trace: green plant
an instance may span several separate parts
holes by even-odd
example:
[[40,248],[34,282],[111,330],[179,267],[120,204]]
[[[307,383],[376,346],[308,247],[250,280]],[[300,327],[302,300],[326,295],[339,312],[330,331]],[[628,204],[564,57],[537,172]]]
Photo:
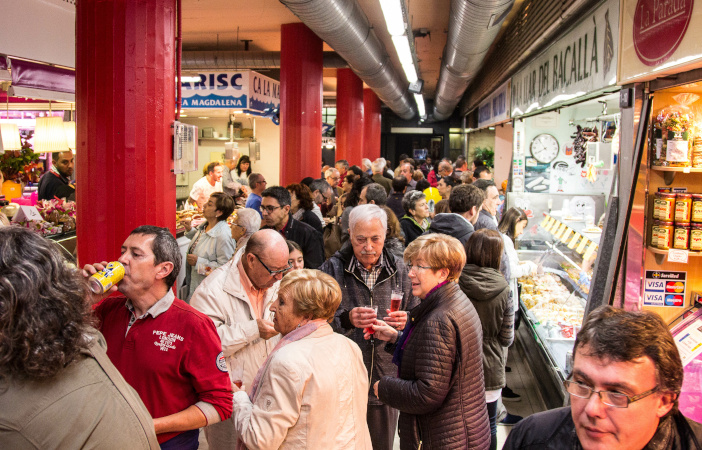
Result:
[[22,145],[22,149],[17,151],[7,151],[0,156],[0,170],[5,180],[20,182],[35,181],[40,176],[42,169],[42,165],[39,161],[39,154],[33,152],[31,145],[23,138]]
[[476,147],[474,152],[475,158],[483,161],[487,167],[494,167],[494,152],[493,147]]

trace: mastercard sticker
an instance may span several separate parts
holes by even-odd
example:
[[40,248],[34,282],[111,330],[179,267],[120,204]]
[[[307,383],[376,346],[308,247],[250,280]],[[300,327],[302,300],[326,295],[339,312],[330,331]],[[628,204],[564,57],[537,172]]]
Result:
[[666,292],[671,293],[680,293],[684,292],[685,288],[685,284],[681,282],[677,282],[669,281],[666,284]]
[[683,295],[673,294],[669,294],[665,296],[665,305],[668,306],[683,306],[684,303],[684,299]]

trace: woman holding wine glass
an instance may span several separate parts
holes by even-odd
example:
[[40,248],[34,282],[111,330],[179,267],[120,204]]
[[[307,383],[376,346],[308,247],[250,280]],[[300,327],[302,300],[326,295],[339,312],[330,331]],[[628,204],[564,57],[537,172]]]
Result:
[[[490,445],[490,431],[486,405],[482,369],[482,336],[480,320],[475,309],[456,282],[466,261],[465,251],[457,239],[443,234],[430,234],[420,236],[408,245],[404,255],[412,285],[412,294],[419,298],[421,303],[410,311],[409,319],[403,331],[399,331],[378,320],[372,326],[375,332],[374,338],[392,343],[386,349],[393,352],[393,361],[398,367],[398,377],[384,377],[373,386],[376,395],[380,401],[400,411],[399,426],[400,449],[426,448],[431,449],[487,449]],[[370,332],[364,335],[370,339]]]

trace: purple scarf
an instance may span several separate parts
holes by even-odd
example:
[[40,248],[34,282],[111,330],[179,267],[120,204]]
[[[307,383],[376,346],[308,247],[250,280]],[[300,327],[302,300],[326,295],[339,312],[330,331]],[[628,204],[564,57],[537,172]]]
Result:
[[[315,319],[300,327],[290,332],[279,341],[255,376],[249,396],[250,399],[253,403],[262,378],[268,367],[275,353],[285,346],[291,343],[304,338],[313,333],[323,326],[329,323],[323,319]],[[238,440],[237,450],[242,450],[247,449],[241,440]]]
[[[399,378],[400,369],[404,351],[406,345],[412,333],[415,324],[413,320],[411,320],[411,311],[410,316],[407,324],[404,330],[398,340],[395,350],[393,354],[392,362],[398,366],[398,376]],[[425,297],[425,299],[440,288],[450,282],[446,280],[437,285],[429,291]]]

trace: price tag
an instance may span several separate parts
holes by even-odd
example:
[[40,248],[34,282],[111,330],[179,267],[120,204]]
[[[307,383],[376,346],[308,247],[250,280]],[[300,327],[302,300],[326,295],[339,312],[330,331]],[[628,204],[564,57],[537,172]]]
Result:
[[541,223],[540,226],[545,228],[546,226],[552,218],[549,216],[547,214]]
[[675,249],[670,249],[668,253],[668,262],[682,263],[686,264],[688,261],[689,252],[687,250]]
[[582,236],[578,233],[576,231],[574,236],[568,245],[568,248],[572,250],[573,249],[574,249],[577,243]]
[[568,227],[564,224],[560,224],[560,225],[557,229],[553,234],[555,239],[559,239],[560,237],[564,232],[567,228]]
[[560,238],[560,239],[563,243],[567,243],[569,238],[572,236],[573,230],[569,228],[566,228],[565,232],[563,234]]
[[576,249],[576,252],[582,255],[585,250],[586,245],[590,242],[588,239],[583,237],[583,238],[580,243]]
[[27,221],[42,221],[43,219],[37,209],[33,206],[21,205],[18,211],[13,218],[13,222],[18,222],[26,220]]
[[595,253],[595,252],[598,247],[594,242],[591,242],[583,256],[583,261],[591,260],[591,259]]

